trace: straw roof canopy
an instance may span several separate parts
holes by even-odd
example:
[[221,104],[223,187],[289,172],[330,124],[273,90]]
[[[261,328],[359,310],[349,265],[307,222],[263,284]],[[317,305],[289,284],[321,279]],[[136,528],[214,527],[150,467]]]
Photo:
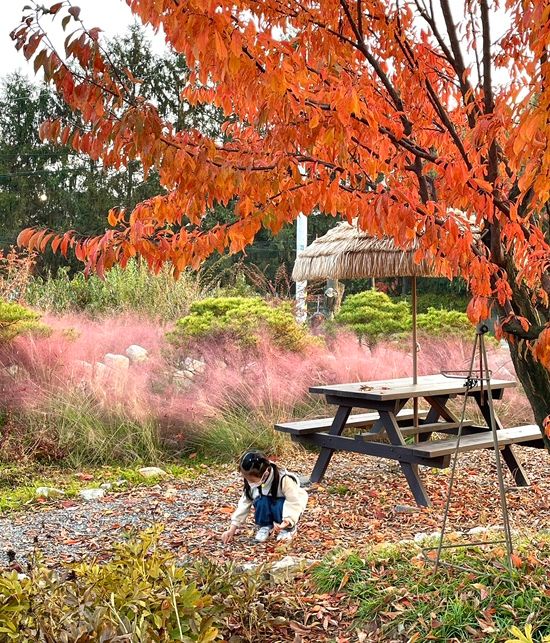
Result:
[[398,247],[391,237],[375,237],[346,222],[342,222],[317,239],[298,255],[293,269],[292,278],[296,281],[310,281],[332,279],[351,279],[371,277],[378,278],[401,276],[438,276],[431,262],[425,260],[419,263],[414,262],[414,254],[418,246],[413,242],[408,250]]

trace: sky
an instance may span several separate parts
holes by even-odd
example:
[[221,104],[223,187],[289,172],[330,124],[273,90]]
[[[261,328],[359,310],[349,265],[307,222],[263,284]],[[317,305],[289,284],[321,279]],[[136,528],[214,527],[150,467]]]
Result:
[[[30,78],[34,77],[33,65],[27,62],[21,52],[16,51],[9,34],[20,22],[23,6],[30,4],[28,0],[0,0],[0,79],[11,72],[18,70],[25,72]],[[100,27],[104,32],[105,36],[110,37],[124,33],[129,25],[135,21],[125,0],[74,0],[72,5],[78,5],[81,9],[81,17],[89,28]],[[494,40],[506,30],[508,23],[503,10],[499,9],[492,17],[492,34]],[[164,38],[160,35],[155,36],[152,31],[150,33],[154,50],[160,53],[164,48]],[[55,30],[49,32],[60,34],[60,41],[56,45],[62,50],[63,37],[58,18]],[[506,82],[507,78],[506,72],[500,71],[496,73],[497,81]],[[461,12],[458,7],[462,7],[462,2],[452,6],[457,12],[455,18],[459,19]],[[51,5],[55,0],[41,0],[47,6]],[[465,51],[466,58],[471,57],[473,62],[472,52]]]
[[[23,7],[30,3],[26,0],[0,0],[0,78],[17,70],[27,73],[30,77],[34,76],[32,65],[26,61],[22,53],[16,50],[9,34],[20,22]],[[97,26],[104,30],[105,34],[109,37],[124,33],[128,25],[134,22],[132,15],[124,0],[78,0],[73,3],[81,8],[81,16],[87,26],[92,27]],[[47,0],[43,3],[48,6],[54,2]]]

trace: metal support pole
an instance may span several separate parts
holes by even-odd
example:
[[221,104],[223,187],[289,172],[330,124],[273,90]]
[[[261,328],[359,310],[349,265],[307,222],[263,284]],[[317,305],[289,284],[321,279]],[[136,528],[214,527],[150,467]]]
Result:
[[[306,298],[307,290],[307,281],[296,282],[296,320],[300,323],[305,323],[307,316],[307,302]],[[299,214],[297,221],[296,244],[296,257],[307,247],[307,217],[303,214]]]
[[[488,332],[488,327],[484,324],[479,324],[477,330],[465,385],[467,389],[464,398],[460,418],[455,449],[452,460],[452,466],[443,520],[435,563],[434,573],[436,573],[441,563],[441,554],[443,549],[473,545],[473,543],[443,545],[444,536],[449,512],[451,495],[454,482],[457,462],[468,394],[479,380],[481,392],[485,388],[487,395],[487,402],[489,410],[489,428],[492,434],[499,488],[500,502],[503,522],[504,540],[488,541],[483,544],[506,543],[508,568],[512,570],[512,560],[513,548],[502,468],[500,460],[500,454],[497,431],[490,380],[491,376],[484,339],[484,335]],[[474,376],[474,364],[479,344],[479,377]]]

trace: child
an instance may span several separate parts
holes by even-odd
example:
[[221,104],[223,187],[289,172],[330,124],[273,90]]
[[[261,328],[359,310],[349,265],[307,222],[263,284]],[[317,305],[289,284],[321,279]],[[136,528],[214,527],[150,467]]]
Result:
[[252,505],[255,511],[255,522],[258,527],[254,540],[265,543],[274,529],[278,532],[277,541],[290,541],[295,533],[298,520],[307,505],[308,494],[300,485],[297,476],[283,469],[279,469],[276,464],[268,460],[262,453],[255,451],[248,451],[241,457],[239,469],[244,479],[244,490],[237,507],[231,518],[231,527],[221,535],[224,543],[230,542],[238,528],[243,525]]

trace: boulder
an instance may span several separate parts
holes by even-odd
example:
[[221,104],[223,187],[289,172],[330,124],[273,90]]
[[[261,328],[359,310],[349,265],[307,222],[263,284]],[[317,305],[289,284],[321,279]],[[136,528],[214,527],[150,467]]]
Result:
[[183,362],[184,371],[190,371],[194,374],[196,373],[200,374],[204,373],[206,367],[206,363],[200,360],[197,360],[193,358],[186,357]]
[[104,362],[105,366],[114,370],[123,371],[128,370],[130,363],[129,358],[123,355],[117,354],[111,354],[109,353],[104,356]]
[[93,366],[93,373],[95,377],[102,378],[107,375],[107,366],[102,362],[96,362]]
[[126,355],[129,359],[131,364],[142,362],[148,360],[148,351],[144,348],[138,345],[131,345],[125,351]]

